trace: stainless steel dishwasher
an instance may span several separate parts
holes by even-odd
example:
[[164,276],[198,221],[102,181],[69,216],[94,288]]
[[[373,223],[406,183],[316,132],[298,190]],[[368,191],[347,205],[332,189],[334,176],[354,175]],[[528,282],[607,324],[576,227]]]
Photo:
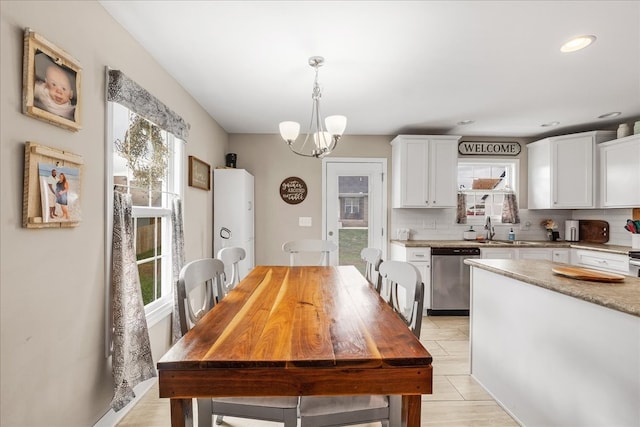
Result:
[[480,258],[480,248],[431,248],[431,310],[427,310],[430,315],[468,315],[470,306],[470,267],[463,262],[468,258]]

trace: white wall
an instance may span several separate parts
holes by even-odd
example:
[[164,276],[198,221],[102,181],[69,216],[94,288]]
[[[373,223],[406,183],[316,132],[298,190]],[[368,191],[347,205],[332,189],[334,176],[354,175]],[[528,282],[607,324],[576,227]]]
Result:
[[[255,255],[256,265],[287,265],[289,260],[280,247],[288,240],[307,238],[321,238],[322,228],[322,161],[318,159],[301,157],[291,152],[279,135],[263,135],[235,134],[230,136],[229,151],[238,154],[237,167],[246,169],[255,176],[255,227],[256,242]],[[330,157],[366,157],[391,159],[391,137],[383,136],[362,136],[346,135],[340,141],[337,149],[332,153]],[[304,180],[308,188],[308,195],[304,202],[297,205],[286,204],[279,196],[279,187],[283,179],[291,176],[297,176]],[[302,216],[312,218],[312,227],[299,227],[297,219]],[[388,193],[390,188],[388,179]],[[390,161],[388,167],[390,173]]]
[[[223,130],[95,1],[1,1],[0,6],[1,19],[0,32],[1,60],[0,145],[2,200],[0,208],[0,296],[1,342],[0,369],[1,387],[0,426],[91,426],[107,411],[112,395],[111,367],[104,357],[105,231],[105,157],[105,66],[119,69],[152,93],[192,125],[186,154],[196,156],[214,166],[223,164],[228,138]],[[25,27],[29,27],[76,58],[83,68],[82,98],[83,130],[71,132],[21,114],[23,33]],[[84,158],[83,187],[81,193],[82,223],[71,229],[22,229],[24,141],[33,141],[79,154]],[[184,201],[186,254],[187,260],[211,255],[212,213],[212,193],[187,187]],[[151,330],[154,358],[158,358],[168,347],[169,321],[162,321]]]

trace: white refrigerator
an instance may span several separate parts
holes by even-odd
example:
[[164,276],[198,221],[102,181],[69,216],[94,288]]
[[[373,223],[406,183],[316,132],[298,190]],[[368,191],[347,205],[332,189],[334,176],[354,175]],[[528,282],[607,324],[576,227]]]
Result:
[[[244,278],[254,267],[254,177],[244,169],[230,169],[214,169],[213,184],[213,219],[214,223],[213,232],[213,256],[216,257],[218,252],[221,248],[232,246],[239,246],[245,249],[247,257],[239,263],[240,278]],[[230,271],[226,274],[229,278]]]

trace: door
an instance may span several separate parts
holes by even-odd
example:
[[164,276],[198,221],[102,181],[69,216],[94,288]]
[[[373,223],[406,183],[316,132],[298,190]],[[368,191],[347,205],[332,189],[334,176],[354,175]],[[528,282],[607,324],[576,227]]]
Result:
[[356,265],[360,271],[364,273],[364,263],[360,258],[360,251],[367,246],[382,249],[384,260],[386,256],[386,216],[387,208],[386,159],[367,159],[353,158],[349,159],[325,158],[323,162],[323,234],[324,238],[335,242],[338,247],[337,251],[331,254],[330,265]]

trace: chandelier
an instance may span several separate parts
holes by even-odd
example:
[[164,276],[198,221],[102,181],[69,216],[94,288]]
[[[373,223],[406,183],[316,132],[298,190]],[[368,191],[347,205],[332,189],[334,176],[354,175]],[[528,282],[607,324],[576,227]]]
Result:
[[320,106],[321,90],[318,81],[318,70],[324,63],[324,58],[320,56],[313,56],[308,60],[309,65],[315,69],[315,77],[312,94],[312,110],[308,133],[302,141],[297,141],[300,131],[300,124],[292,121],[284,121],[279,124],[280,133],[290,149],[296,154],[308,157],[322,158],[330,153],[334,150],[346,127],[347,118],[345,116],[337,115],[326,117],[324,124],[321,119],[320,110]]

